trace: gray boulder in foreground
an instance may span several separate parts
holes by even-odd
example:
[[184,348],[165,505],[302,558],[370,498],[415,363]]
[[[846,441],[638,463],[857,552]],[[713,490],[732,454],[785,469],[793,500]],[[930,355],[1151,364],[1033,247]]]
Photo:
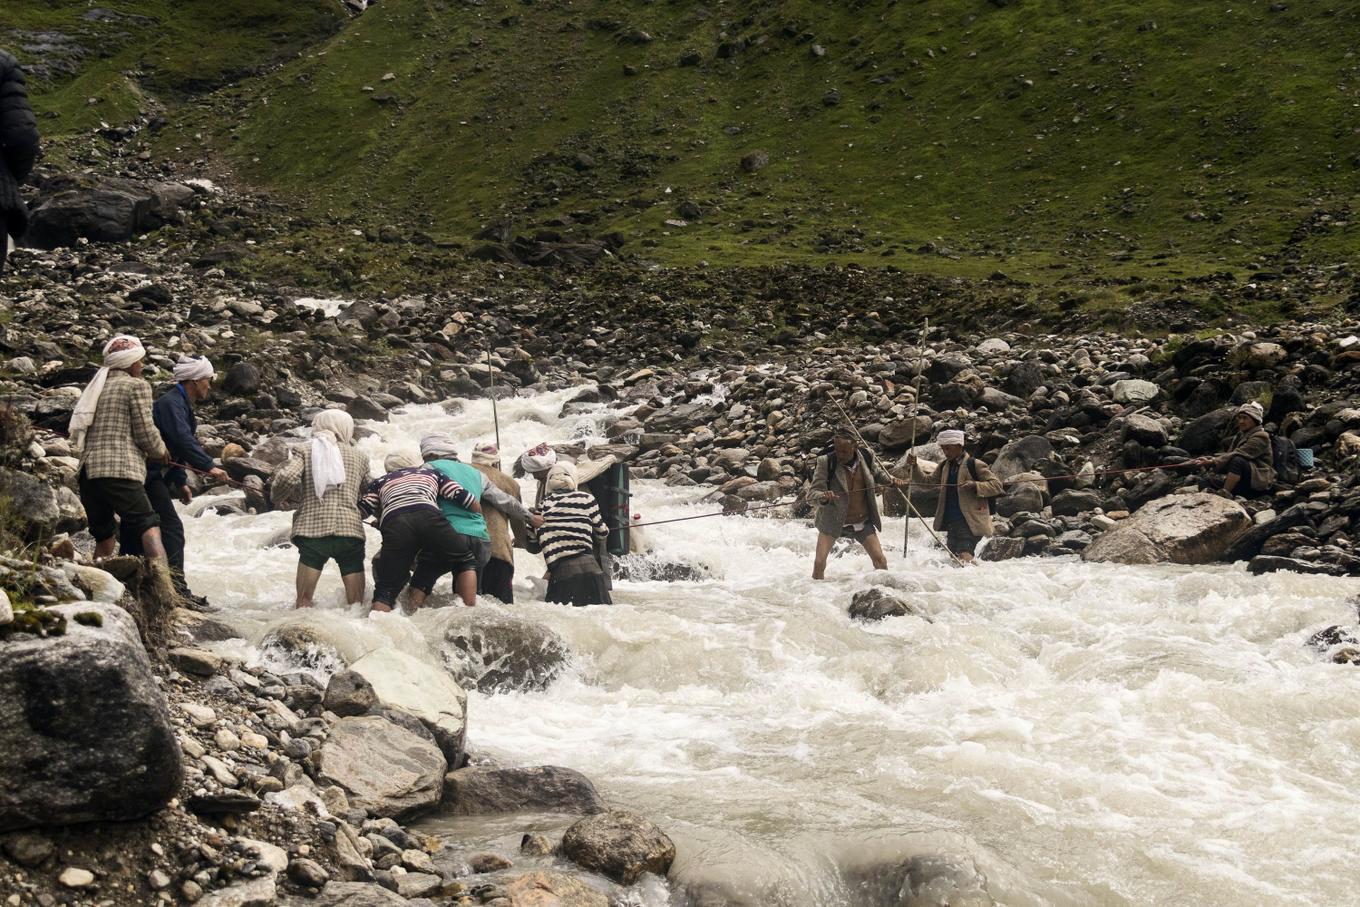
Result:
[[1082,554],[1086,561],[1144,565],[1168,562],[1182,564],[1206,564],[1219,560],[1238,537],[1251,527],[1252,519],[1241,506],[1233,501],[1209,493],[1172,494],[1147,503],[1129,518],[1120,522],[1099,536]]
[[581,819],[567,829],[562,842],[562,853],[581,867],[598,873],[624,885],[632,885],[646,872],[665,877],[676,855],[675,846],[669,837],[650,821],[630,812],[615,810]]
[[374,815],[402,820],[428,810],[440,802],[447,765],[444,755],[433,742],[380,716],[346,717],[337,722],[321,749],[318,764],[318,778],[338,785],[346,791],[352,804]]
[[[132,616],[115,605],[89,603],[52,608],[68,619],[66,635],[44,639],[17,633],[0,642],[0,777],[0,832],[37,826],[140,819],[158,810],[178,792],[182,779],[181,756],[165,699],[155,681]],[[88,612],[99,615],[100,628],[77,623],[74,616]]]
[[556,766],[544,766],[521,768],[499,768],[483,766],[471,766],[449,773],[445,780],[445,798],[455,815],[493,814],[527,812],[556,812],[588,815],[602,812],[606,807],[591,781],[580,772]]

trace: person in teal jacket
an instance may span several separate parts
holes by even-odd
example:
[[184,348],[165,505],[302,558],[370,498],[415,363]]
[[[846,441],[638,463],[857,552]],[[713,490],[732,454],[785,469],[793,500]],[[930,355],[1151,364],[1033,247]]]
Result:
[[[485,506],[491,506],[513,520],[527,524],[536,528],[542,524],[543,517],[529,512],[520,501],[505,493],[473,466],[459,461],[454,440],[445,434],[434,434],[422,438],[420,444],[421,456],[426,465],[454,481],[467,490]],[[446,500],[440,500],[441,508],[455,532],[468,537],[472,541],[475,551],[480,594],[482,573],[491,556],[491,541],[484,516]]]

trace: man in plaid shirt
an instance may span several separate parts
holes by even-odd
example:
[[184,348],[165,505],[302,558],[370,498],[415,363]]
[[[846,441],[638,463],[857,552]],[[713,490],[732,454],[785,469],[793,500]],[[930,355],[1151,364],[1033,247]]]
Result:
[[160,520],[145,490],[147,459],[166,463],[170,457],[152,417],[152,396],[149,384],[141,378],[145,350],[135,337],[119,335],[104,347],[104,364],[78,401],[71,423],[71,434],[81,452],[81,467],[78,478],[80,498],[86,510],[90,531],[96,541],[95,558],[107,558],[114,553],[119,518],[140,533],[144,552],[150,563],[156,589],[171,601],[176,599],[160,530]]

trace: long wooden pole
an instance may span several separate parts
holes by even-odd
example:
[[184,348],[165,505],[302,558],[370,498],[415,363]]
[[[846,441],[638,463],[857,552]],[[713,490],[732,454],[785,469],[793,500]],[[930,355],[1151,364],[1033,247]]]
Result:
[[495,390],[495,381],[494,368],[491,361],[492,351],[492,342],[489,336],[486,345],[488,373],[490,381],[489,386],[489,393],[492,406],[497,450],[500,451],[500,440],[498,410],[498,405]]
[[[918,359],[918,366],[915,377],[912,416],[912,426],[909,452],[914,453],[916,445],[917,429],[917,418],[919,410],[920,385],[923,369],[926,345],[926,340],[929,330],[929,322],[927,317],[924,322],[921,340],[921,347]],[[904,560],[908,555],[911,522],[909,509],[907,516],[904,522]],[[911,493],[912,481],[915,472],[914,468],[909,471],[906,498],[909,508],[911,503]]]
[[[960,560],[939,537],[932,527],[922,518],[908,496],[907,507],[910,515],[915,515],[932,537],[957,565],[963,565]],[[833,403],[840,412],[846,424],[854,434],[860,445],[867,450],[869,446],[858,430],[849,414],[832,393],[827,393]],[[865,493],[872,493],[867,489]]]

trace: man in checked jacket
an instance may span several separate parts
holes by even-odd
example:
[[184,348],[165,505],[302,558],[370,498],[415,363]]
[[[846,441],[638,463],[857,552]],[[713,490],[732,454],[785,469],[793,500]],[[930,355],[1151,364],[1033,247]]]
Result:
[[148,460],[167,462],[170,456],[153,420],[151,388],[141,377],[145,350],[137,338],[119,334],[104,347],[104,364],[81,396],[72,417],[70,435],[80,451],[79,494],[88,516],[89,528],[96,542],[95,556],[102,559],[113,555],[120,519],[141,535],[142,548],[148,562],[153,592],[165,603],[179,603],[161,536],[160,518],[150,502],[145,487]]

